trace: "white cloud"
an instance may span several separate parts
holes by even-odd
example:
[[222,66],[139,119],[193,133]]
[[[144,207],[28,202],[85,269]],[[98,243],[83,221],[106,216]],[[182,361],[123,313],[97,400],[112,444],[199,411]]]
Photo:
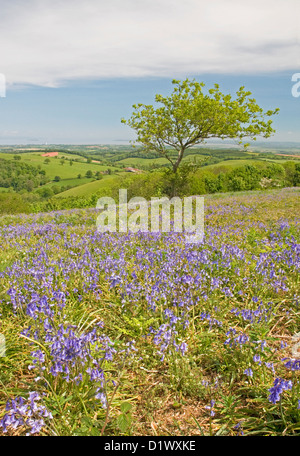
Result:
[[30,84],[56,87],[68,80],[91,78],[162,76],[174,77],[188,74],[213,73],[254,73],[293,70],[300,66],[298,21],[300,16],[298,0],[209,0],[109,0],[26,0],[1,0],[0,33],[1,50],[0,73],[5,74],[8,84]]

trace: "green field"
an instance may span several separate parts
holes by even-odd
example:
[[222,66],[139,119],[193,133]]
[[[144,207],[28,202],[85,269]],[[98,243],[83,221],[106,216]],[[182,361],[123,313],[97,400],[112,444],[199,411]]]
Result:
[[[48,159],[51,161],[46,165],[44,160],[48,157],[42,157],[38,151],[34,153],[25,153],[18,155],[21,157],[21,161],[34,166],[41,166],[41,169],[45,170],[48,177],[53,180],[57,175],[62,179],[72,179],[77,178],[78,174],[81,174],[83,178],[89,169],[94,173],[98,171],[106,171],[108,167],[94,163],[87,163],[83,157],[65,153],[59,154],[57,158],[53,157]],[[0,158],[12,160],[14,154],[7,154],[1,153]],[[62,165],[59,161],[64,157],[66,158],[65,163]],[[108,166],[112,171],[119,169],[114,166]],[[69,160],[73,160],[78,159],[78,162],[73,161],[71,167]]]
[[224,167],[237,168],[246,165],[266,166],[266,165],[263,160],[246,159],[242,159],[240,160],[227,160],[221,161],[217,163],[205,166],[203,169],[212,169],[220,167]]
[[84,196],[89,196],[95,193],[101,189],[109,188],[113,184],[117,182],[118,176],[113,176],[105,175],[103,179],[90,182],[73,188],[65,191],[56,195],[57,198],[64,197],[75,196],[79,197]]
[[[122,147],[106,147],[97,148],[93,147],[82,149],[78,146],[78,155],[74,147],[71,154],[60,148],[49,149],[49,152],[58,151],[59,155],[55,157],[49,157],[49,163],[45,163],[46,157],[41,156],[46,150],[34,151],[29,150],[18,154],[18,148],[14,152],[4,153],[0,152],[0,158],[13,161],[17,154],[21,162],[37,167],[45,171],[49,182],[38,188],[51,188],[54,184],[64,191],[55,194],[55,198],[68,197],[89,197],[99,191],[108,190],[117,182],[118,176],[133,175],[125,172],[124,167],[133,167],[142,169],[146,172],[153,167],[165,167],[170,164],[167,159],[163,157],[148,156],[144,152]],[[265,168],[269,163],[283,164],[291,160],[295,161],[300,160],[283,157],[278,158],[274,155],[261,154],[257,151],[240,151],[236,149],[221,149],[200,148],[188,150],[182,161],[196,163],[201,165],[197,172],[197,176],[209,171],[215,174],[222,172],[224,173],[245,165],[254,165],[260,168]],[[112,174],[102,174],[102,179],[95,181],[95,172],[105,173],[109,169]],[[93,178],[86,178],[87,171],[93,172]],[[4,187],[0,187],[0,192],[12,191]],[[57,176],[61,179],[57,182],[54,180]],[[88,158],[96,162],[88,163]],[[64,164],[60,163],[64,157]],[[47,198],[46,193],[42,197]],[[65,187],[73,187],[68,189]]]
[[118,161],[117,163],[120,164],[131,166],[140,166],[144,165],[148,166],[153,164],[157,164],[162,165],[169,163],[168,160],[163,157],[155,158],[153,158],[155,159],[149,158],[129,157]]
[[60,187],[65,186],[70,186],[75,187],[83,185],[87,183],[89,183],[94,179],[83,177],[81,178],[74,178],[62,179],[58,182],[54,182],[52,181],[44,185],[43,187],[51,187],[55,185],[59,185]]

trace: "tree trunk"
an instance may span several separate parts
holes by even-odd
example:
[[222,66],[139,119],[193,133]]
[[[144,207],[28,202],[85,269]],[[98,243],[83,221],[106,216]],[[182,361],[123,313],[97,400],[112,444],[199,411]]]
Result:
[[185,149],[184,148],[180,149],[180,150],[178,154],[178,157],[176,161],[173,166],[173,172],[176,173],[179,166],[182,160],[184,153]]

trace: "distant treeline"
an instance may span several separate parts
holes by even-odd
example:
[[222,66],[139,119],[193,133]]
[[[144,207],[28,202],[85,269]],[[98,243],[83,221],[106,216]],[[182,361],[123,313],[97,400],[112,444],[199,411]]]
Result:
[[25,190],[29,192],[36,188],[50,181],[49,180],[46,175],[46,172],[38,167],[33,166],[25,163],[18,160],[8,160],[0,158],[0,187],[7,188],[11,188],[17,192],[23,190]]

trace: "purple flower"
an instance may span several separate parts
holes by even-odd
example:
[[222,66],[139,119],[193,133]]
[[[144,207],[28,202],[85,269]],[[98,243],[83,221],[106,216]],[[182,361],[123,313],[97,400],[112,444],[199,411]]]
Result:
[[[290,359],[289,361],[285,363],[285,367],[290,370],[295,371],[300,370],[300,360]],[[284,358],[283,361],[287,359],[288,358]]]
[[261,364],[261,359],[260,355],[256,354],[253,356],[254,363],[255,362],[259,362],[257,363]]
[[208,406],[203,407],[208,410],[209,410],[210,414],[211,417],[215,416],[215,412],[214,412],[213,408],[215,404],[215,402],[216,401],[212,400],[210,401],[210,405]]
[[244,374],[245,374],[250,377],[254,376],[253,375],[253,372],[251,368],[247,368],[244,372]]
[[289,380],[285,380],[281,378],[276,378],[274,382],[273,387],[269,389],[270,392],[269,401],[273,403],[274,404],[280,400],[281,399],[281,395],[284,390],[289,390],[291,389],[293,385],[291,381]]
[[52,414],[46,408],[46,407],[38,403],[41,399],[41,398],[38,392],[30,392],[27,401],[22,397],[17,397],[6,402],[6,413],[0,421],[0,426],[3,430],[3,434],[7,432],[7,427],[11,426],[14,430],[19,427],[24,427],[28,429],[30,434],[38,434],[46,424],[43,418],[52,419]]

